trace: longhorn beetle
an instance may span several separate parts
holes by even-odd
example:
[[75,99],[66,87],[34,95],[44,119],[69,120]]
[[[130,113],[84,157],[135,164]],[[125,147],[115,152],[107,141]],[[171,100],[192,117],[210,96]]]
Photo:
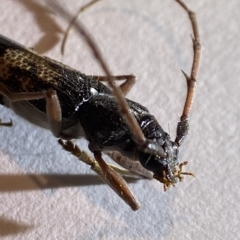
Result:
[[[178,150],[188,133],[189,125],[188,121],[190,109],[192,105],[202,49],[195,15],[181,0],[175,0],[188,13],[193,29],[193,48],[194,52],[191,75],[184,74],[187,81],[187,95],[183,112],[177,127],[176,141],[171,141],[168,133],[164,132],[154,116],[143,106],[124,97],[135,81],[135,76],[129,75],[113,76],[107,66],[96,45],[81,23],[75,23],[75,27],[87,43],[107,76],[88,76],[61,63],[39,55],[33,51],[3,36],[0,36],[0,103],[11,108],[14,112],[32,123],[51,130],[54,136],[60,138],[59,142],[63,148],[70,152],[84,162],[90,165],[92,169],[102,177],[109,185],[133,210],[137,210],[140,206],[124,180],[121,176],[122,170],[105,162],[102,157],[102,152],[106,152],[117,162],[132,172],[149,177],[151,172],[154,178],[163,183],[165,191],[179,180],[182,180],[182,174],[193,175],[192,173],[183,172],[182,167],[188,162],[178,163]],[[93,154],[94,160],[69,140],[85,137],[89,143],[89,149]],[[56,9],[69,21],[71,16],[59,6],[55,4]],[[118,87],[114,80],[123,80],[127,80]],[[101,81],[107,81],[110,87],[105,86]],[[0,124],[10,126],[12,122]]]

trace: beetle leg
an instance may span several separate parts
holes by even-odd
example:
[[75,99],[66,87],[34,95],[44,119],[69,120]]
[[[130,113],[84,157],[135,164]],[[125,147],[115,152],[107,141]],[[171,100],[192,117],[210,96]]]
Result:
[[100,151],[94,151],[93,153],[96,160],[101,168],[102,171],[104,176],[104,179],[108,184],[133,210],[138,210],[140,206],[140,205],[135,198],[133,194],[129,188],[126,182],[121,176],[120,174],[119,174],[115,171],[103,160],[102,155]]
[[45,98],[46,100],[46,109],[48,121],[51,131],[55,137],[59,137],[60,133],[62,116],[61,113],[61,109],[58,98],[56,92],[57,91],[49,90],[45,92],[29,92],[11,93],[1,82],[0,84],[0,94],[1,94],[7,98],[11,102],[27,101],[32,100],[36,100]]
[[[132,74],[128,75],[124,75],[112,76],[116,81],[121,80],[125,80],[119,87],[121,90],[124,96],[128,95],[127,94],[131,89],[135,83],[136,81],[136,76]],[[107,82],[108,81],[108,77],[106,76],[90,76],[95,80],[99,81],[103,81]]]
[[[95,171],[96,173],[102,177],[103,177],[103,173],[99,165],[96,161],[96,160],[90,157],[85,151],[81,151],[80,148],[71,141],[69,140],[65,140],[59,139],[58,141],[61,146],[67,151],[71,153],[75,156],[81,161],[91,166],[91,169]],[[126,177],[135,177],[136,179],[136,175],[133,175],[133,172],[108,163],[108,167],[109,165],[114,171],[118,172],[121,176]]]
[[55,137],[59,137],[60,135],[61,127],[62,115],[61,108],[56,91],[48,90],[46,93],[46,100],[47,104],[46,105],[46,109],[49,126],[51,130],[51,131]]
[[80,148],[71,141],[69,140],[65,140],[59,139],[58,142],[65,150],[69,152],[75,156],[81,161],[87,164],[88,165],[90,165],[92,170],[94,171],[103,178],[104,178],[103,172],[102,172],[100,167],[96,160],[90,157],[86,152],[82,151],[81,150]]
[[45,98],[45,93],[43,92],[28,92],[12,93],[3,85],[5,84],[0,83],[0,94],[1,94],[7,98],[12,102],[24,101],[40,99]]
[[115,165],[108,163],[107,162],[108,166],[109,166],[115,171],[123,177],[126,178],[131,178],[138,179],[142,178],[142,174],[141,177],[138,173],[138,175],[133,172],[122,167],[119,167]]
[[112,166],[110,166],[102,159],[101,152],[98,151],[94,152],[94,159],[90,157],[89,157],[87,153],[83,151],[81,151],[79,147],[73,144],[73,142],[69,141],[63,141],[62,139],[58,139],[60,140],[58,141],[62,147],[66,150],[70,152],[74,155],[81,161],[91,166],[91,169],[97,173],[128,205],[134,210],[137,210],[140,206],[133,194],[130,190],[127,184],[123,178],[122,179],[121,175],[116,172],[117,168],[113,169]]
[[106,152],[107,155],[113,159],[113,160],[124,168],[127,169],[134,174],[136,174],[143,177],[150,179],[154,178],[152,172],[149,171],[142,167],[142,165],[138,162],[140,161],[134,161],[124,156],[122,156],[119,152],[113,151],[115,152]]

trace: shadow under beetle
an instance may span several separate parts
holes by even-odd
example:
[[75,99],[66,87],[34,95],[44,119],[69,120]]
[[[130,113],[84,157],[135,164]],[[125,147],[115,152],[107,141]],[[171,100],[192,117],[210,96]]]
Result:
[[[92,169],[102,177],[109,185],[133,210],[137,210],[140,206],[121,175],[133,172],[148,177],[153,177],[163,183],[165,191],[181,179],[183,174],[194,175],[191,173],[183,172],[182,167],[188,162],[178,163],[178,151],[189,130],[188,118],[194,95],[196,80],[200,63],[201,47],[196,18],[194,13],[180,0],[176,0],[188,13],[193,29],[193,44],[194,54],[191,74],[189,77],[184,73],[187,80],[188,91],[183,112],[177,127],[177,133],[175,141],[171,141],[168,133],[164,132],[154,116],[143,106],[124,97],[135,82],[135,75],[112,76],[93,40],[80,23],[76,23],[75,27],[87,42],[105,72],[107,76],[88,76],[61,63],[39,55],[33,51],[1,35],[0,36],[0,103],[12,109],[17,114],[32,123],[51,130],[55,137],[60,138],[59,142],[63,148],[70,152],[84,162],[90,165]],[[83,137],[89,141],[89,148],[94,156],[94,160],[69,140]],[[117,167],[106,163],[102,157],[102,152],[106,152],[118,163],[128,170],[124,171]],[[126,80],[117,88],[115,80]],[[59,7],[59,9],[68,20],[70,16]],[[110,88],[100,82],[107,81]],[[0,125],[11,125],[11,123],[3,123]]]

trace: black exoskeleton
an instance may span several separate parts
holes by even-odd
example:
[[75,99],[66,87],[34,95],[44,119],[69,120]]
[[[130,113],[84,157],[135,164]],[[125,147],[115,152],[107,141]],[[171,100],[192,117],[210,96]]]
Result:
[[[127,99],[131,111],[134,115],[146,139],[152,144],[163,149],[166,154],[165,156],[161,156],[150,154],[142,150],[133,140],[133,135],[120,112],[118,104],[110,89],[100,82],[73,69],[63,64],[38,55],[32,51],[27,49],[23,46],[0,35],[0,81],[11,93],[32,92],[36,92],[45,91],[49,89],[55,90],[62,110],[61,128],[58,137],[65,139],[73,139],[84,137],[89,141],[89,146],[91,151],[118,151],[123,155],[133,160],[140,162],[144,168],[153,172],[155,178],[167,185],[175,183],[180,176],[178,157],[178,144],[171,141],[169,136],[161,127],[156,120],[154,116],[150,114],[148,110],[140,104]],[[37,100],[12,102],[2,95],[2,103],[6,106],[10,107],[19,115],[29,121],[42,127],[49,128],[48,120],[46,114],[46,101],[42,99]],[[183,135],[180,130],[180,135]]]

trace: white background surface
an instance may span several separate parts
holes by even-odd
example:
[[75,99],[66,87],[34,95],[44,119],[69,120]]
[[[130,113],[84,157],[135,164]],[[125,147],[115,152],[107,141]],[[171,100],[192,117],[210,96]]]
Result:
[[[185,0],[189,7],[197,13],[202,42],[204,49],[197,92],[190,120],[191,132],[181,149],[180,161],[190,161],[186,169],[195,173],[196,178],[185,177],[184,182],[164,194],[161,184],[155,181],[142,180],[129,184],[142,206],[137,212],[133,212],[119,197],[84,165],[62,150],[51,133],[31,125],[14,115],[11,111],[1,107],[1,118],[6,121],[11,118],[14,124],[14,128],[1,128],[0,135],[0,239],[239,239],[240,193],[239,181],[240,159],[239,135],[240,99],[240,50],[239,46],[240,4],[239,0],[225,1],[197,1]],[[98,42],[111,69],[114,74],[124,74],[133,73],[138,77],[138,81],[128,97],[146,106],[156,117],[165,130],[170,132],[174,140],[177,122],[183,106],[186,90],[186,84],[181,69],[189,73],[192,57],[191,30],[187,14],[173,1],[146,1],[142,0],[122,1],[105,1],[101,2],[80,17]],[[51,10],[42,1],[20,0],[0,0],[0,33],[51,57],[89,74],[102,74],[101,70],[77,34],[73,33],[69,39],[64,58],[60,53],[60,42],[67,23]],[[70,0],[64,1],[67,9],[74,14],[84,1]],[[84,147],[86,143],[81,141],[79,144]]]

